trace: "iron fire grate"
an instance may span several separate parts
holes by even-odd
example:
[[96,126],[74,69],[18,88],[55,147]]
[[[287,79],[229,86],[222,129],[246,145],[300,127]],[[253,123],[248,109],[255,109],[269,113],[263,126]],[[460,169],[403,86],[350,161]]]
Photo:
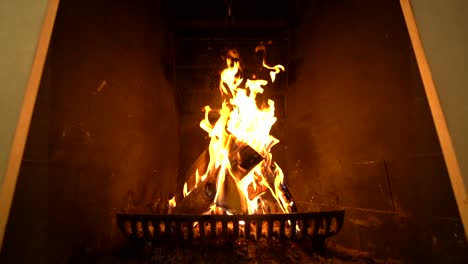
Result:
[[244,238],[250,239],[269,238],[274,238],[284,240],[293,240],[306,238],[315,239],[324,239],[338,233],[342,227],[344,219],[344,210],[336,211],[299,213],[255,215],[165,215],[143,214],[117,214],[117,222],[120,229],[124,235],[133,240],[160,241],[183,241],[220,239],[233,240]]

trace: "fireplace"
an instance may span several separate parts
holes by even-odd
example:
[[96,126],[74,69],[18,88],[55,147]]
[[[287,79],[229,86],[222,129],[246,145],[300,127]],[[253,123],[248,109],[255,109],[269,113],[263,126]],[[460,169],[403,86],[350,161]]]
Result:
[[285,1],[281,3],[212,0],[199,3],[188,1],[63,1],[60,5],[37,99],[1,257],[6,262],[81,263],[129,260],[138,252],[118,228],[117,213],[150,213],[155,202],[168,200],[183,189],[186,172],[209,143],[209,138],[199,125],[204,116],[203,106],[219,104],[219,70],[225,62],[221,58],[223,48],[236,48],[248,65],[259,42],[268,42],[268,61],[285,66],[286,71],[278,75],[274,89],[265,90],[265,96],[274,100],[277,121],[270,132],[281,141],[271,150],[283,173],[299,212],[346,211],[343,225],[339,233],[327,240],[327,257],[343,261],[434,262],[464,263],[467,259],[466,242],[424,90],[400,6],[397,1]]

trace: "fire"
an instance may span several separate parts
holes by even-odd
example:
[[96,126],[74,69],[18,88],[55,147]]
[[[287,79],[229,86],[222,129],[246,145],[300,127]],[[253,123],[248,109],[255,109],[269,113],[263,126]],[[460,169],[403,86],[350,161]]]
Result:
[[175,196],[171,198],[168,202],[169,208],[173,208],[177,206],[176,205]]
[[[220,211],[229,214],[248,214],[269,213],[276,208],[276,212],[289,213],[293,205],[292,198],[285,193],[284,175],[280,167],[273,160],[271,148],[280,141],[270,134],[270,130],[277,120],[275,116],[275,105],[273,100],[268,100],[259,106],[258,95],[263,93],[266,85],[276,80],[276,75],[286,69],[281,65],[269,66],[264,59],[262,66],[270,71],[270,80],[243,77],[238,54],[234,51],[230,51],[226,60],[226,68],[222,71],[219,86],[222,97],[222,109],[213,109],[209,106],[204,107],[205,117],[200,123],[200,127],[207,132],[210,138],[209,151],[209,161],[206,171],[195,170],[195,183],[189,187],[186,181],[183,188],[183,196],[186,197],[203,182],[210,178],[216,183],[216,191],[212,203],[205,213],[216,213]],[[257,158],[252,164],[244,165],[243,154]],[[256,48],[255,52],[266,51],[265,46],[261,45]],[[219,117],[213,124],[208,117],[215,115]]]

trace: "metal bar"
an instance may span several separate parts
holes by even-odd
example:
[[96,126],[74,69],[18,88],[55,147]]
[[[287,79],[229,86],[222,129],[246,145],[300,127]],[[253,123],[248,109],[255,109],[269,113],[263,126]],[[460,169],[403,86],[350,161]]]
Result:
[[224,238],[228,238],[228,226],[227,228],[228,223],[227,221],[223,221],[222,224],[222,237]]
[[250,229],[251,221],[247,221],[249,220],[245,221],[244,230],[245,234],[245,238],[248,239],[250,239],[251,235],[250,237]]
[[188,235],[188,240],[192,240],[194,239],[193,228],[194,223],[193,222],[189,222],[187,223]]
[[239,222],[237,221],[233,221],[233,230],[234,238],[238,238],[240,237]]
[[303,225],[302,229],[301,230],[302,237],[306,237],[308,232],[309,225],[309,221],[310,220],[306,219],[302,221]]
[[[278,235],[280,239],[289,239],[293,240],[306,237],[313,238],[321,237],[325,238],[336,234],[342,228],[344,219],[344,211],[332,211],[330,212],[295,213],[287,214],[253,215],[158,215],[150,214],[146,215],[140,214],[117,214],[117,222],[123,234],[130,239],[140,239],[153,240],[169,238],[178,240],[183,239],[193,240],[195,237],[193,227],[196,221],[198,224],[198,229],[200,233],[200,239],[231,239],[231,234],[233,239],[238,239],[244,237],[248,239],[252,238],[251,231],[257,240],[262,236],[263,230],[263,222],[267,225],[266,237],[271,238],[275,235],[275,222],[280,222]],[[153,235],[150,234],[149,225],[150,221],[154,227]],[[243,228],[244,232],[243,236],[241,233],[240,221],[244,222]],[[126,232],[126,225],[130,224],[130,233]],[[296,227],[300,227],[300,233],[296,234]],[[138,227],[141,222],[143,231]],[[206,227],[210,228],[207,233]],[[284,226],[288,224],[288,229]]]
[[216,238],[216,221],[210,221],[210,228],[211,238]]
[[256,222],[256,239],[260,239],[262,234],[263,221],[260,221]]
[[280,226],[279,233],[281,234],[279,234],[281,239],[285,239],[286,238],[285,231],[285,221],[283,220],[281,221],[280,222]]
[[274,225],[273,221],[269,220],[271,221],[268,221],[268,229],[267,236],[268,238],[272,238],[273,236],[273,223]]
[[291,220],[291,237],[289,238],[294,239],[295,239],[296,235],[296,220]]
[[204,239],[205,235],[205,227],[204,229],[205,222],[203,221],[199,221],[198,223],[200,234],[200,239]]
[[175,236],[178,239],[183,239],[183,232],[181,222],[177,221],[175,223],[175,227],[173,231],[175,234],[174,238]]
[[151,238],[148,226],[148,220],[146,221],[142,221],[143,236],[147,239],[150,239]]

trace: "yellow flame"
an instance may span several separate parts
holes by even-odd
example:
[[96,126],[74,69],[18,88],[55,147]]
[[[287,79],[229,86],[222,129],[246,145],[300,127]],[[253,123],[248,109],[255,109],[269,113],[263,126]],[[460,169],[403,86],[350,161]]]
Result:
[[168,203],[170,208],[172,208],[176,207],[176,205],[175,196],[169,200]]
[[183,197],[186,197],[190,192],[187,191],[188,186],[187,188],[187,182],[184,183],[183,192]]
[[200,177],[198,170],[198,168],[195,173],[195,184],[194,188],[190,191],[188,191],[188,187],[187,182],[184,183],[183,190],[183,196],[184,198],[190,194],[192,190],[196,188],[200,182],[204,181],[206,179],[206,175]]
[[[226,68],[221,72],[220,90],[223,100],[221,109],[213,109],[209,106],[204,107],[205,117],[200,123],[200,127],[207,132],[210,137],[209,153],[210,159],[207,170],[201,177],[197,169],[195,184],[188,190],[187,181],[184,185],[183,193],[185,197],[203,181],[207,178],[208,174],[216,172],[216,183],[217,191],[212,205],[206,214],[216,212],[220,196],[227,178],[231,177],[236,184],[247,204],[247,209],[245,213],[252,214],[265,210],[265,205],[261,197],[269,191],[277,203],[277,207],[284,213],[290,212],[290,208],[293,204],[285,198],[281,187],[285,176],[278,164],[272,162],[271,148],[280,141],[270,134],[271,127],[276,123],[274,100],[268,100],[266,105],[259,107],[257,103],[257,95],[264,93],[264,87],[270,82],[266,80],[256,79],[244,79],[239,76],[241,70],[236,52],[231,51],[226,61]],[[232,140],[237,143],[246,144],[259,153],[264,159],[246,175],[241,179],[237,179],[231,171],[231,165],[229,156]],[[276,75],[285,69],[282,65],[268,66],[264,58],[262,65],[265,68],[270,70],[271,83],[276,80]],[[213,125],[208,118],[211,112],[215,112],[220,116]],[[266,51],[265,46],[258,46],[255,51]],[[249,197],[249,188],[254,194]]]

